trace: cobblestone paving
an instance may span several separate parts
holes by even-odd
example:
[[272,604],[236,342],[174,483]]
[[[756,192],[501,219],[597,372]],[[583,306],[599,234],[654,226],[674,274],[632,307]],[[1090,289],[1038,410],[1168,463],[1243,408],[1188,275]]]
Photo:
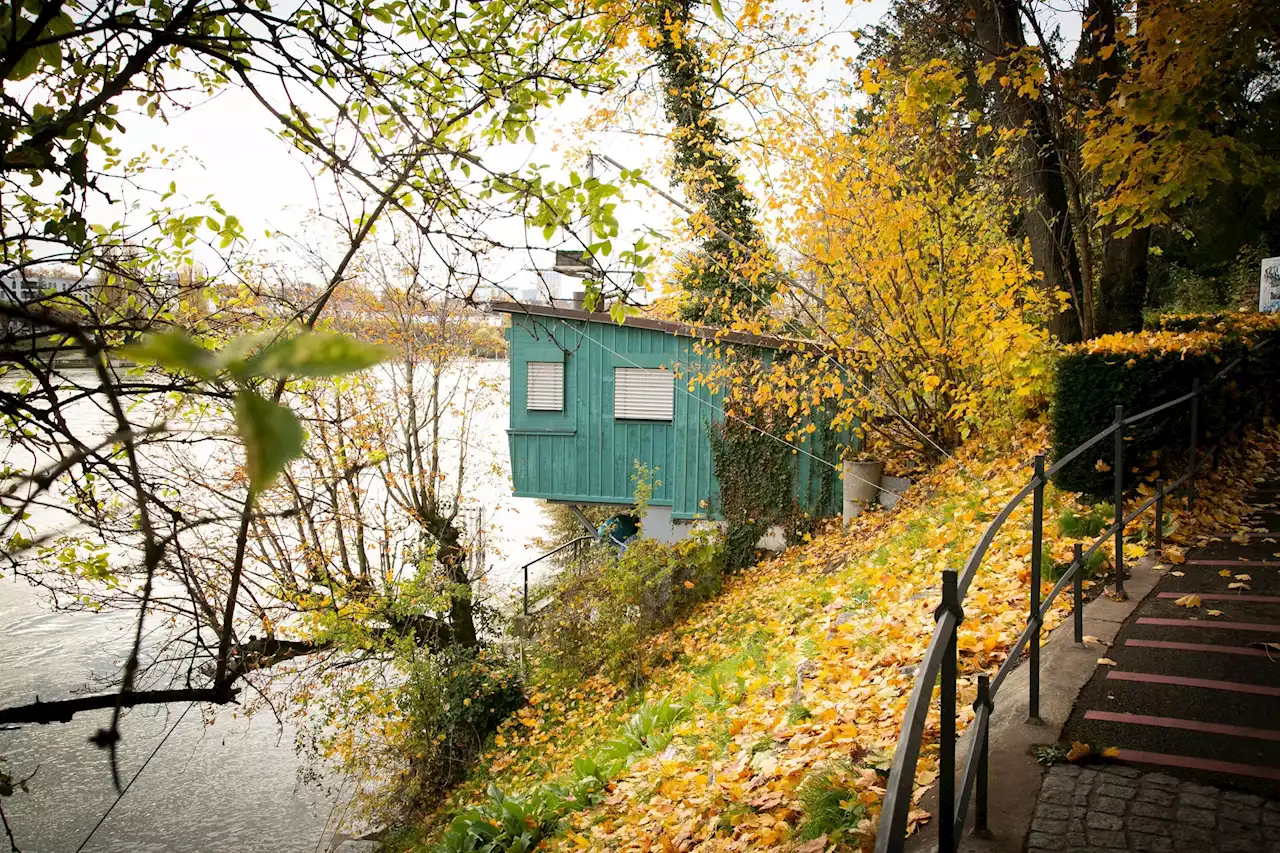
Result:
[[1280,853],[1280,803],[1251,794],[1223,790],[1180,780],[1162,773],[1144,773],[1127,766],[1088,768],[1056,764],[1046,773],[1027,842],[1027,853],[1102,853],[1106,851],[1138,851],[1154,853]]

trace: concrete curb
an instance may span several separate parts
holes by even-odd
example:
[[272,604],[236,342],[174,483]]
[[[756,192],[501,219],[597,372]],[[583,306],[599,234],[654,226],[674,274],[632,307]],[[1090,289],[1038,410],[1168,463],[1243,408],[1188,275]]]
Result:
[[[1040,722],[1029,722],[1029,669],[1025,659],[1009,674],[996,698],[990,729],[988,805],[990,837],[980,838],[969,832],[961,839],[960,850],[969,853],[1023,853],[1045,770],[1035,759],[1034,747],[1056,743],[1080,693],[1097,668],[1097,660],[1105,656],[1123,624],[1163,577],[1154,556],[1147,556],[1131,567],[1126,582],[1127,601],[1114,601],[1104,595],[1084,606],[1083,634],[1099,641],[1079,646],[1074,643],[1072,619],[1063,622],[1042,643],[1041,657]],[[937,821],[936,817],[908,840],[907,851],[937,850]],[[967,732],[957,743],[957,766],[962,770],[971,745]],[[920,807],[937,814],[936,785],[921,800]]]

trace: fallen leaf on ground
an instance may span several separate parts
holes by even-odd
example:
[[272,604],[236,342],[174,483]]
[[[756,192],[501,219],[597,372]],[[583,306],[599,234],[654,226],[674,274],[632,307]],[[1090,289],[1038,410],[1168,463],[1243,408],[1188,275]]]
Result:
[[1252,588],[1248,584],[1243,582],[1235,582],[1228,584],[1228,589],[1237,590],[1248,590]]
[[1120,751],[1118,747],[1113,746],[1105,748],[1102,752],[1102,757],[1106,759],[1115,759],[1119,757]]
[[828,838],[825,833],[816,838],[806,842],[800,845],[795,848],[795,853],[822,853],[825,849],[828,843]]
[[1072,746],[1066,757],[1068,761],[1078,761],[1089,756],[1092,751],[1089,744],[1081,742],[1073,742]]
[[1280,643],[1274,642],[1253,642],[1248,645],[1252,648],[1259,648],[1265,651],[1269,660],[1273,662],[1278,658],[1272,658],[1272,653],[1280,653]]
[[1224,577],[1232,577],[1232,572],[1228,569],[1223,569],[1218,572],[1219,576]]
[[1101,665],[1105,665],[1114,666],[1118,665],[1115,661],[1107,657],[1101,657],[1097,659],[1097,664]]
[[1251,575],[1247,574],[1235,574],[1235,580],[1242,581],[1248,581],[1252,580]]
[[1184,577],[1185,573],[1181,571],[1170,571],[1171,576],[1178,577]]
[[916,809],[908,812],[908,834],[914,831],[915,828],[929,821],[932,817],[931,813],[922,809]]
[[1082,642],[1086,644],[1091,643],[1099,643],[1101,642],[1097,637],[1089,635],[1084,635],[1082,638]]
[[1188,608],[1199,607],[1201,604],[1201,599],[1198,595],[1192,594],[1188,594],[1179,598],[1174,602],[1176,606],[1186,607]]
[[1206,611],[1209,616],[1213,616],[1215,617],[1223,615],[1223,611],[1215,609],[1210,609]]

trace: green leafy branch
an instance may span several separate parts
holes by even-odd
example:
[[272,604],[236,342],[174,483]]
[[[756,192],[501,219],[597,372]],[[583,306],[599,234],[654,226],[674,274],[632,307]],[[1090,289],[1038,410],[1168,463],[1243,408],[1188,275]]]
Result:
[[215,351],[178,329],[146,336],[138,343],[122,348],[121,354],[137,362],[154,364],[211,383],[227,382],[236,388],[234,413],[237,432],[245,446],[251,495],[270,486],[287,465],[302,453],[306,435],[298,415],[288,407],[259,393],[256,387],[261,379],[330,378],[368,369],[386,359],[389,349],[339,334],[306,330],[289,337],[254,334],[241,336]]

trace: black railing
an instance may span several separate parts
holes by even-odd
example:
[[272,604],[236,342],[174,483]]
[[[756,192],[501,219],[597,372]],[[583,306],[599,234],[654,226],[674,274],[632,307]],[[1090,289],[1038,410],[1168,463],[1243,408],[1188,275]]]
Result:
[[[1114,422],[1045,469],[1044,455],[1034,457],[1032,478],[1004,507],[985,530],[960,573],[950,570],[942,572],[942,600],[935,612],[935,630],[916,675],[887,784],[875,847],[876,853],[896,853],[903,850],[922,738],[936,683],[940,688],[939,776],[938,781],[938,851],[956,852],[973,803],[975,835],[987,833],[988,803],[988,760],[990,721],[1001,684],[1017,664],[1024,649],[1028,649],[1030,722],[1039,722],[1040,649],[1043,620],[1069,582],[1073,588],[1074,642],[1083,644],[1083,579],[1088,560],[1108,539],[1115,538],[1115,593],[1124,596],[1124,530],[1147,510],[1155,507],[1154,547],[1163,548],[1164,503],[1167,496],[1185,486],[1188,504],[1194,501],[1195,477],[1204,460],[1199,451],[1199,400],[1203,393],[1244,363],[1244,355],[1230,363],[1202,389],[1198,379],[1184,395],[1127,418],[1121,406],[1116,406]],[[1027,625],[993,679],[979,673],[973,719],[970,724],[971,746],[957,789],[956,749],[958,629],[963,620],[963,600],[997,532],[1028,496],[1032,497],[1031,583]],[[1050,477],[1110,436],[1114,437],[1113,455],[1115,522],[1087,547],[1076,542],[1071,564],[1045,598],[1040,598],[1044,489]],[[1125,515],[1124,510],[1124,456],[1125,428],[1184,404],[1189,404],[1190,435],[1185,473],[1174,482],[1156,481],[1154,494]],[[1263,407],[1262,400],[1246,415],[1219,435],[1211,451],[1215,469],[1221,444]]]
[[529,614],[529,568],[538,563],[573,546],[577,546],[586,541],[595,541],[600,538],[593,534],[587,534],[568,541],[528,562],[521,567],[523,575],[523,596],[522,615],[526,618]]

